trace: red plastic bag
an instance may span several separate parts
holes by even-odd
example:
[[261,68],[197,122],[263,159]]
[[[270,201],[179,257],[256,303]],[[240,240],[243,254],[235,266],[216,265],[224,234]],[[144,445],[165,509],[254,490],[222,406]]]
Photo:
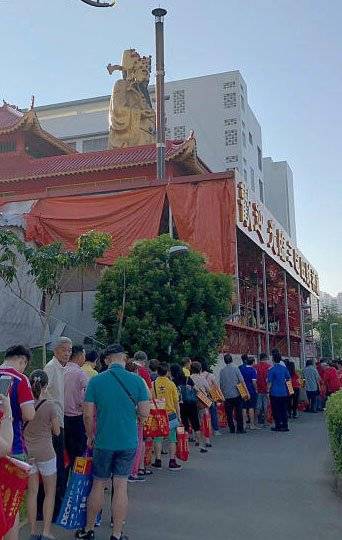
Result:
[[228,424],[226,413],[225,406],[223,402],[218,402],[217,404],[218,424],[220,429],[222,429],[227,428]]
[[211,419],[210,414],[208,408],[204,413],[202,417],[201,428],[202,434],[203,432],[204,437],[209,438],[212,436],[212,430]]
[[154,408],[150,409],[150,413],[144,425],[143,434],[144,438],[168,437],[170,430],[169,425],[169,421],[167,411],[163,408],[159,408],[157,403],[153,400]]
[[[30,466],[13,458],[8,457],[4,457],[0,459],[0,500],[2,503],[3,522],[5,519],[5,523],[1,524],[2,529],[6,532],[13,526],[14,522],[27,488]],[[5,532],[1,532],[2,536]]]
[[178,459],[186,462],[189,458],[189,452],[188,435],[185,431],[183,427],[179,427],[178,429],[177,427],[177,439],[176,456]]

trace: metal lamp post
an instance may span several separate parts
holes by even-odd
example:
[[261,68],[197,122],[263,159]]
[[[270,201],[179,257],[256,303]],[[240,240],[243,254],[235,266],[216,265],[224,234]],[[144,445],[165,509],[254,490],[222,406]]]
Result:
[[[169,270],[170,268],[170,259],[174,256],[180,255],[188,253],[189,249],[189,247],[185,245],[177,245],[170,248],[169,248],[167,252],[167,256],[166,265]],[[172,345],[170,344],[169,343],[168,350],[168,355],[171,356],[172,349]],[[168,282],[168,287],[171,288],[171,275]]]
[[334,360],[334,351],[333,334],[333,330],[332,332],[333,327],[339,326],[338,325],[338,323],[331,323],[330,326],[330,334],[331,348],[331,352],[332,360]]

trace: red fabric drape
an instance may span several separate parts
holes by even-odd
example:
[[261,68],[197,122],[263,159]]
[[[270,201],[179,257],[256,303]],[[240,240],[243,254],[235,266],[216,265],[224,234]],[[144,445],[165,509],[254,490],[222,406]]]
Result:
[[180,238],[189,243],[193,248],[207,255],[208,261],[208,270],[235,274],[236,246],[236,216],[235,183],[228,181],[211,181],[194,184],[170,184],[167,189],[168,197],[172,208],[174,221]]
[[73,249],[76,238],[92,229],[111,234],[113,239],[112,246],[100,261],[105,264],[112,264],[116,258],[122,255],[126,255],[134,242],[139,239],[152,238],[158,235],[160,223],[165,197],[165,187],[156,187],[121,193],[115,195],[95,196],[64,197],[47,199],[38,201],[27,217],[27,223],[26,238],[41,244],[45,244],[55,241],[62,241],[67,249]]

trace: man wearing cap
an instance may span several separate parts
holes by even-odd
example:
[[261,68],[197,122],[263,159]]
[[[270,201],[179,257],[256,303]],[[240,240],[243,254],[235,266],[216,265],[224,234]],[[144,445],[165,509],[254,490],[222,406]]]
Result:
[[[89,447],[93,445],[93,471],[94,479],[92,488],[88,501],[86,527],[76,532],[76,538],[90,540],[94,539],[94,529],[96,517],[103,506],[104,500],[104,488],[107,480],[113,477],[114,494],[112,504],[113,528],[111,540],[123,540],[128,538],[122,534],[123,525],[126,518],[128,502],[127,491],[127,480],[130,473],[135,456],[138,443],[137,417],[146,418],[150,410],[149,396],[144,381],[137,375],[125,370],[126,356],[123,347],[119,344],[115,344],[107,348],[103,358],[108,370],[91,379],[86,390],[84,409],[84,420]],[[94,419],[96,409],[96,432]]]

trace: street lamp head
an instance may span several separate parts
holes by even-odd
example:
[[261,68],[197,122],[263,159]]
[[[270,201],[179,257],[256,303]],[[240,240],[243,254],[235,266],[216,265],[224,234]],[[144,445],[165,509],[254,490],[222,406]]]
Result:
[[184,245],[175,245],[177,246],[172,246],[172,247],[168,249],[167,253],[169,257],[180,254],[185,253],[187,253],[189,250],[188,246]]
[[152,15],[153,15],[157,18],[161,18],[165,16],[167,14],[167,10],[166,10],[162,8],[157,8],[152,10]]
[[93,7],[101,7],[103,8],[108,7],[112,7],[115,5],[116,1],[116,0],[107,1],[99,0],[80,0],[83,2]]

